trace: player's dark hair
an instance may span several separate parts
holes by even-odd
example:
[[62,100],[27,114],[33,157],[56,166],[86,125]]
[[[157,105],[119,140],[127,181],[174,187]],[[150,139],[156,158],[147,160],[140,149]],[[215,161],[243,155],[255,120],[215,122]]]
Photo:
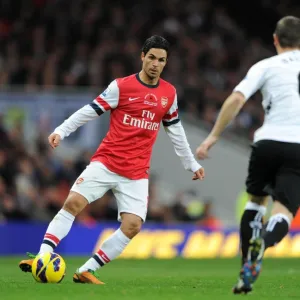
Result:
[[142,52],[143,52],[145,56],[151,48],[154,48],[163,49],[167,52],[167,56],[168,54],[170,45],[168,41],[164,38],[162,36],[154,35],[152,36],[146,40],[142,48]]
[[278,21],[275,31],[275,33],[277,36],[281,47],[283,48],[294,47],[299,47],[300,49],[300,18],[299,18],[292,16],[286,16]]

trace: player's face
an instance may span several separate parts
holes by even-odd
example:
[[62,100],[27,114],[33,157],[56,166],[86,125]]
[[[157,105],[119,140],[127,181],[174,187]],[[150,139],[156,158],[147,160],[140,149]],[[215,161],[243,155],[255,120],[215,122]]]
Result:
[[145,56],[143,52],[141,57],[142,59],[144,72],[148,75],[149,78],[153,79],[159,77],[163,70],[167,62],[167,53],[164,49],[152,48],[147,52]]

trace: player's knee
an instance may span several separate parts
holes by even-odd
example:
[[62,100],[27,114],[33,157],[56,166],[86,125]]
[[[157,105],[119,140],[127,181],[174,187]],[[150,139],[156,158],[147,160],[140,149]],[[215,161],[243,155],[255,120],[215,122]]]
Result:
[[88,203],[86,199],[82,196],[76,193],[71,192],[65,202],[63,206],[63,209],[75,216],[79,214],[84,208]]
[[287,216],[289,219],[291,223],[294,217],[293,214],[286,206],[279,202],[280,201],[275,200],[273,206],[272,211],[272,215],[278,214],[282,214]]
[[124,226],[125,228],[122,230],[125,235],[131,239],[139,233],[141,229],[141,224],[140,224],[133,222],[131,223],[129,223]]
[[141,229],[142,225],[142,220],[138,217],[136,216],[132,217],[130,216],[126,218],[122,218],[121,230],[127,237],[131,239],[139,233]]
[[260,205],[264,205],[266,206],[268,202],[268,197],[264,196],[260,196],[250,195],[249,193],[249,198],[250,198],[249,200],[254,203]]

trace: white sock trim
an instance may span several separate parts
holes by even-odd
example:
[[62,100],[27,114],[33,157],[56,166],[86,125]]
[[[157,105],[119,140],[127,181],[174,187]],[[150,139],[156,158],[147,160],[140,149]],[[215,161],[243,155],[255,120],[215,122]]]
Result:
[[270,218],[267,225],[266,230],[267,231],[273,231],[274,228],[276,224],[277,223],[282,221],[282,219],[286,221],[289,227],[290,227],[291,223],[291,221],[288,216],[282,213],[278,213],[270,217]]
[[260,205],[250,201],[248,201],[245,207],[245,210],[254,210],[259,212],[264,216],[266,213],[267,209],[264,205]]

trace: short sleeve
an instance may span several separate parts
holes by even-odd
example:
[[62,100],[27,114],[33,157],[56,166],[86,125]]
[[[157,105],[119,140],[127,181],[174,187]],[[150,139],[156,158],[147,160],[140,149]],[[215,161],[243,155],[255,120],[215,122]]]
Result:
[[116,108],[119,102],[119,88],[116,80],[113,80],[109,85],[97,98],[93,100],[93,101],[90,105],[96,112],[99,115],[109,110]]
[[263,62],[259,62],[251,67],[248,72],[245,78],[235,87],[233,91],[235,92],[239,92],[243,94],[247,100],[256,92],[263,86],[264,82],[265,72],[266,68],[264,63]]
[[175,94],[174,100],[172,105],[167,113],[163,118],[162,123],[163,121],[163,126],[167,127],[168,126],[178,123],[180,121],[178,113],[178,107],[177,98],[177,94]]

